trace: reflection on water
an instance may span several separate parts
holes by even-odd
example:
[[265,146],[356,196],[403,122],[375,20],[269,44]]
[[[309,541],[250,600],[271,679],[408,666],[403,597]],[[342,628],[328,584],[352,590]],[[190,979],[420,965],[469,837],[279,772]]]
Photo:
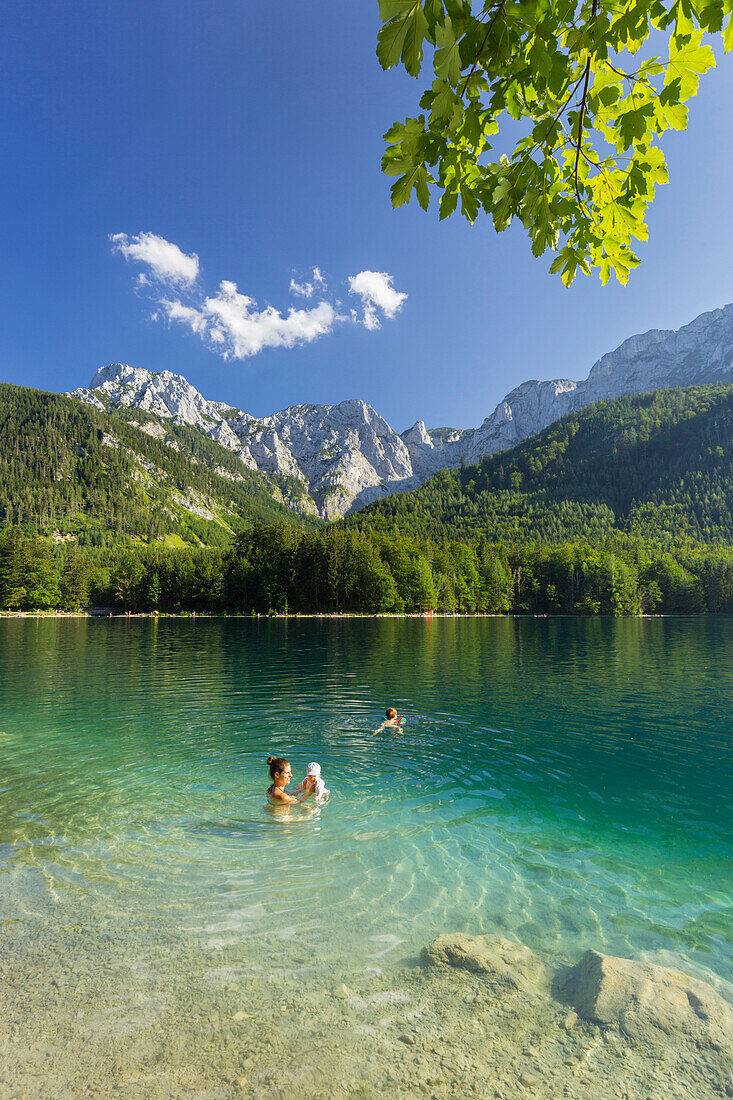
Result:
[[[296,978],[315,994],[341,981],[386,983],[412,965],[423,943],[442,931],[502,932],[556,959],[574,958],[587,947],[675,963],[728,989],[733,979],[733,874],[729,860],[733,803],[731,711],[733,619],[670,620],[161,620],[0,621],[0,943],[4,980],[49,993],[49,973],[89,975],[90,1034],[159,1034],[165,1064],[175,1060],[172,1018],[195,994],[204,1016],[231,985],[247,981],[253,1003],[280,1035],[289,1026],[272,1012],[272,980]],[[331,802],[274,812],[264,804],[267,754],[287,755],[297,783],[310,759],[320,761]],[[403,728],[374,734],[389,703],[408,716]],[[60,1004],[43,1042],[60,1045],[69,1023]],[[320,1019],[324,1010],[308,1003],[305,1019]],[[26,1014],[39,1006],[26,992]]]

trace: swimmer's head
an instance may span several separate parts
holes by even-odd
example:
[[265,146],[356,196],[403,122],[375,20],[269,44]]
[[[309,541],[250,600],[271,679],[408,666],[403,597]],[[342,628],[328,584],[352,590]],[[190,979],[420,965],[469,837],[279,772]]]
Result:
[[282,776],[286,771],[292,773],[288,759],[268,756],[267,760],[267,764],[269,767],[271,779],[275,780],[278,776]]
[[388,707],[386,710],[386,719],[391,720],[396,719],[397,715],[396,709],[392,707]]
[[316,762],[308,763],[306,770],[306,775],[315,777],[320,779],[321,773],[321,769],[320,765]]

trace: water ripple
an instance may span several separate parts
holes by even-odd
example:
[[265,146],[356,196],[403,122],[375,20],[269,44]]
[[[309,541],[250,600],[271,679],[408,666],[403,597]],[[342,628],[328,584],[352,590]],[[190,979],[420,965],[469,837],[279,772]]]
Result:
[[[0,919],[51,927],[54,921],[133,916],[152,936],[172,936],[183,925],[208,946],[252,939],[307,940],[336,971],[346,957],[367,966],[409,956],[430,935],[448,928],[512,932],[532,945],[567,955],[591,945],[622,953],[669,951],[733,980],[730,847],[733,798],[731,683],[733,622],[720,620],[605,622],[487,620],[405,621],[253,622],[92,621],[0,622],[0,748]],[[267,754],[288,755],[298,780],[310,758],[319,760],[332,795],[328,804],[273,810],[264,801]],[[403,728],[376,733],[388,702],[408,717]]]

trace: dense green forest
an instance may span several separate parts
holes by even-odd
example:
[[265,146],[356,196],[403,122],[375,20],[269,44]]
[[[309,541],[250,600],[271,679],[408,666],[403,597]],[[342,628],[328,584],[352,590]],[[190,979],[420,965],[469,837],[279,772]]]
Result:
[[127,611],[262,613],[397,612],[636,614],[643,612],[733,612],[733,548],[680,547],[673,553],[640,541],[615,551],[579,542],[552,547],[499,545],[487,542],[434,541],[360,533],[340,525],[308,531],[284,524],[258,526],[236,533],[227,549],[81,548],[74,542],[54,546],[49,540],[8,526],[0,534],[0,607],[12,609],[79,609],[91,606]]
[[158,419],[140,410],[121,410],[109,415],[71,398],[22,387],[0,384],[0,522],[33,527],[44,534],[73,534],[82,545],[107,546],[165,540],[174,545],[228,546],[232,530],[249,524],[275,521],[298,522],[297,517],[277,499],[281,488],[294,493],[293,486],[280,486],[256,471],[247,470],[237,456],[193,428],[167,421],[163,430]]
[[[145,414],[136,410],[108,416],[67,399],[13,387],[0,387],[6,413],[0,436],[0,607],[11,609],[104,608],[126,611],[261,613],[422,613],[436,611],[463,613],[606,614],[733,612],[733,385],[668,390],[599,403],[559,421],[534,438],[471,467],[442,472],[415,492],[390,497],[336,525],[306,524],[271,498],[272,485],[258,475],[243,478],[237,458],[194,430],[166,424],[167,441],[145,434]],[[222,510],[212,520],[172,506],[179,494]],[[63,542],[48,536],[58,530],[76,536]],[[160,422],[148,419],[159,435]]]
[[360,530],[432,538],[470,539],[479,538],[510,543],[533,541],[549,544],[580,540],[608,546],[622,543],[627,535],[671,547],[687,540],[714,546],[733,545],[733,385],[709,386],[667,389],[598,403],[565,417],[510,450],[489,456],[476,465],[442,471],[416,491],[386,498],[349,517],[348,524]]

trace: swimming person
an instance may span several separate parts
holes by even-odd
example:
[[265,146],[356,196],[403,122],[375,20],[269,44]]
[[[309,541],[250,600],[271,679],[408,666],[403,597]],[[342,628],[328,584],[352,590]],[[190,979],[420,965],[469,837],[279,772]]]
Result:
[[404,716],[397,716],[396,708],[391,707],[386,708],[386,720],[374,731],[376,735],[386,729],[395,728],[399,728],[402,722],[404,722]]
[[330,794],[321,775],[321,766],[316,762],[310,762],[307,766],[305,779],[295,788],[296,792],[304,789],[309,777],[315,778],[315,794],[317,799],[325,800]]
[[268,756],[267,763],[273,781],[267,791],[268,801],[273,805],[280,805],[304,802],[314,792],[316,785],[315,776],[307,775],[302,785],[303,793],[301,797],[296,797],[286,792],[284,788],[288,785],[292,777],[290,762],[283,758]]

